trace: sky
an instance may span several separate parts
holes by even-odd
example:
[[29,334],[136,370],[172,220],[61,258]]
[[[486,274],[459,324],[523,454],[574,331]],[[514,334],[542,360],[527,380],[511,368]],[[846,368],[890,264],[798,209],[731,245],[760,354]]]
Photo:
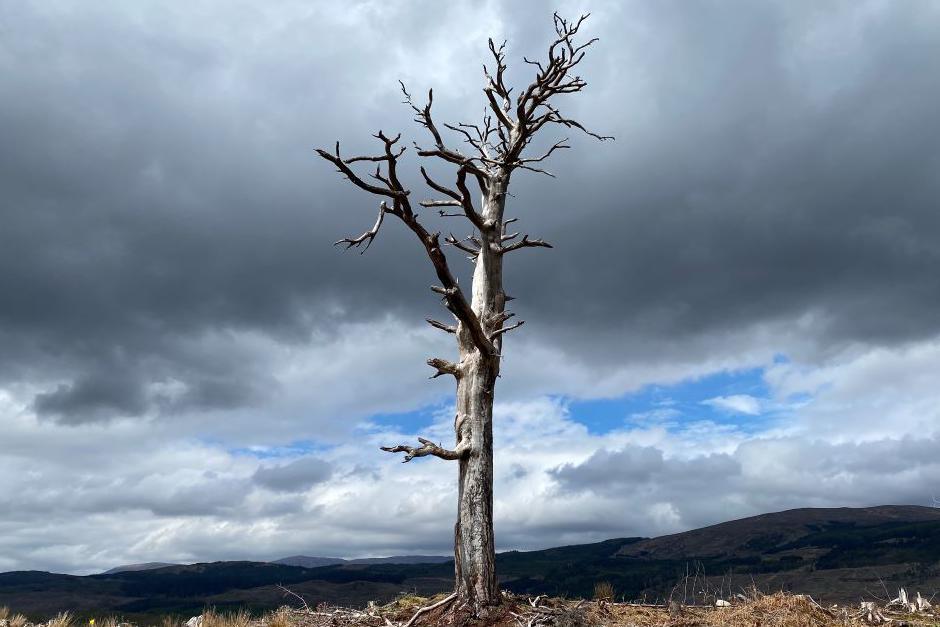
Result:
[[[579,134],[546,165],[558,178],[516,172],[507,211],[524,231],[554,243],[555,249],[524,249],[507,258],[506,285],[523,326],[507,336],[495,410],[495,524],[498,549],[533,549],[619,537],[671,533],[743,516],[798,507],[937,504],[940,492],[940,124],[940,4],[928,0],[722,1],[451,2],[27,1],[0,0],[0,551],[0,571],[30,569],[86,574],[130,562],[281,558],[293,554],[357,557],[410,553],[449,554],[456,511],[456,464],[431,458],[406,463],[378,449],[424,436],[452,443],[453,383],[428,377],[427,357],[453,357],[452,339],[423,322],[442,313],[431,267],[403,225],[389,222],[364,256],[331,245],[372,225],[376,199],[353,188],[313,151],[341,139],[348,154],[373,151],[377,130],[427,144],[398,93],[399,78],[417,95],[432,87],[439,121],[476,121],[482,114],[487,37],[507,41],[508,80],[521,89],[533,78],[522,58],[544,57],[555,8],[568,17],[591,11],[583,34],[599,38],[580,67],[589,87],[558,102],[566,113],[616,141],[600,143]],[[401,164],[404,183],[424,198],[418,157],[409,149]],[[447,232],[463,225],[426,213],[425,225]],[[467,282],[471,266],[451,252],[451,263]]]

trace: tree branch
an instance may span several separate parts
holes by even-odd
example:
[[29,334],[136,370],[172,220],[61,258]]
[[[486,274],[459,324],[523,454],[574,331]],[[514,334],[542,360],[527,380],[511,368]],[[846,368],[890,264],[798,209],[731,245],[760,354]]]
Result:
[[426,318],[426,321],[432,326],[448,333],[455,334],[457,331],[457,327],[452,325],[448,325],[439,321],[430,318]]
[[[557,149],[567,147],[563,142],[558,142],[544,156],[533,159],[519,160],[520,156],[538,130],[548,123],[561,124],[569,128],[576,128],[600,140],[613,139],[590,131],[577,121],[564,116],[547,102],[558,94],[575,93],[584,89],[587,84],[580,76],[572,76],[571,72],[581,61],[585,54],[585,49],[595,42],[596,38],[579,45],[574,42],[582,23],[587,19],[588,14],[582,15],[575,23],[568,22],[555,13],[554,17],[556,38],[549,46],[545,64],[524,58],[524,62],[537,68],[536,77],[516,98],[515,121],[508,118],[509,104],[508,91],[502,83],[502,74],[498,71],[496,80],[486,72],[487,84],[484,91],[491,108],[499,119],[500,123],[510,131],[508,137],[503,136],[504,149],[501,156],[506,167],[528,169],[547,174],[543,169],[525,166],[525,162],[542,161]],[[490,49],[497,61],[497,68],[505,69],[501,46],[497,51],[491,43]],[[501,106],[496,96],[504,98]]]
[[415,105],[403,82],[399,82],[404,97],[404,101],[415,113],[414,120],[429,130],[434,140],[435,150],[425,150],[415,145],[419,156],[427,157],[434,156],[455,164],[467,167],[476,177],[482,191],[488,186],[487,173],[473,164],[473,159],[462,154],[458,151],[452,150],[445,146],[443,139],[431,115],[431,109],[433,102],[433,90],[429,90],[427,103],[422,109]]
[[530,240],[528,235],[524,235],[522,240],[502,247],[500,252],[505,253],[528,247],[535,247],[554,248],[551,244],[539,238],[539,239]]
[[566,138],[556,143],[545,153],[541,156],[536,158],[531,158],[519,159],[518,163],[522,164],[542,161],[548,158],[555,150],[562,149],[569,149],[570,145],[564,143],[569,140]]
[[413,447],[405,445],[399,445],[391,447],[380,447],[381,450],[392,453],[406,453],[402,463],[406,463],[417,457],[432,456],[447,460],[458,460],[466,456],[469,452],[469,446],[461,444],[454,450],[446,449],[424,438],[419,437],[418,440],[422,445],[421,447]]
[[[485,64],[484,73],[487,79],[488,83],[484,90],[491,109],[499,122],[510,132],[516,127],[516,123],[508,117],[507,112],[511,107],[509,98],[511,90],[507,88],[504,82],[504,75],[506,68],[504,50],[506,44],[505,40],[497,49],[491,37],[487,42],[495,63],[496,77],[491,76]],[[503,103],[496,101],[498,95]]]
[[[343,174],[354,184],[364,190],[377,195],[386,196],[393,199],[399,199],[409,194],[403,190],[395,190],[388,187],[382,188],[365,182],[349,168],[347,162],[342,159],[340,155],[340,146],[337,140],[335,148],[335,155],[329,153],[322,149],[316,149],[316,152],[323,158],[333,163],[338,169]],[[379,160],[385,161],[387,159],[383,158]]]
[[458,170],[457,177],[457,187],[461,194],[461,205],[467,217],[474,226],[482,232],[485,228],[483,217],[475,210],[470,192],[466,185],[466,175],[468,171],[467,166],[463,166]]
[[356,238],[344,238],[335,242],[333,246],[346,243],[346,250],[354,246],[359,247],[365,242],[365,245],[359,254],[364,254],[372,243],[383,223],[385,213],[389,211],[386,202],[382,201],[380,204],[379,214],[372,228],[366,231]]
[[[426,361],[428,365],[437,370],[436,374],[431,376],[432,379],[447,374],[454,376],[456,378],[460,378],[461,372],[459,365],[440,358],[431,358]],[[427,320],[434,326],[435,321]],[[445,325],[441,325],[440,329]]]
[[[422,206],[428,208],[453,206],[462,207],[462,203],[460,201],[452,200],[426,200],[418,202]],[[449,214],[447,215],[463,217],[464,214],[460,213],[461,214]],[[444,212],[440,212],[442,217],[444,217]]]
[[[441,293],[445,298],[447,306],[467,329],[476,347],[485,355],[495,355],[495,348],[483,330],[479,320],[459,286],[450,269],[439,242],[440,233],[430,233],[421,225],[413,211],[408,197],[411,192],[403,187],[397,175],[397,159],[401,152],[392,150],[401,137],[389,138],[380,131],[374,136],[384,143],[385,153],[384,158],[378,158],[374,160],[387,162],[387,176],[383,179],[386,187],[380,187],[364,182],[349,166],[341,156],[338,141],[334,155],[321,149],[316,149],[319,155],[332,163],[355,185],[368,192],[393,199],[393,206],[384,208],[384,213],[391,213],[400,219],[421,241],[440,281],[443,285]],[[367,234],[362,241],[371,239]]]
[[479,254],[480,250],[462,242],[464,241],[457,240],[455,236],[452,234],[445,238],[445,243],[450,245],[475,257]]
[[500,336],[505,333],[521,326],[526,322],[524,321],[520,321],[515,324],[500,328],[493,332],[490,336],[491,340],[496,340]]
[[462,198],[459,193],[439,184],[431,178],[423,166],[421,166],[420,171],[427,185],[436,191],[450,197],[454,200],[460,202]]

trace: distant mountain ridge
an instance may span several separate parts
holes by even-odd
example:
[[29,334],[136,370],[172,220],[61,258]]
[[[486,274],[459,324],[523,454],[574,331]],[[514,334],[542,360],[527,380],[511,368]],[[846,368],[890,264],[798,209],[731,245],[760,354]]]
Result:
[[887,524],[931,522],[940,522],[940,509],[920,506],[887,505],[862,508],[803,508],[759,515],[725,522],[689,531],[647,539],[622,547],[617,555],[624,557],[644,557],[652,559],[674,559],[754,556],[783,549],[823,529],[838,526],[870,527]]
[[417,555],[408,555],[371,558],[360,558],[350,559],[323,557],[316,557],[297,555],[274,560],[270,563],[311,568],[341,564],[428,564],[443,563],[453,560],[453,556]]
[[131,564],[119,566],[103,572],[102,574],[115,574],[123,572],[133,572],[158,569],[172,566],[176,566],[179,564],[160,562],[147,562],[145,563]]
[[[940,589],[940,509],[914,506],[883,506],[866,508],[798,509],[746,518],[658,538],[618,538],[595,543],[531,551],[510,551],[496,554],[501,587],[518,593],[590,597],[597,582],[610,582],[618,599],[666,599],[692,571],[699,587],[737,591],[752,585],[769,592],[780,590],[807,593],[827,602],[853,602],[902,587],[929,593]],[[79,617],[111,613],[148,624],[167,614],[194,615],[208,605],[227,611],[244,606],[254,611],[271,610],[287,602],[280,584],[303,596],[309,604],[324,602],[361,607],[370,601],[385,602],[406,591],[426,595],[453,589],[453,564],[448,556],[403,556],[349,561],[311,556],[295,556],[279,560],[327,560],[335,563],[313,567],[270,562],[235,561],[166,566],[145,570],[143,565],[99,575],[77,576],[33,571],[0,573],[0,606],[8,606],[37,620],[69,609]],[[400,563],[409,560],[430,558],[438,562]]]
[[[383,557],[346,559],[342,558],[295,555],[271,561],[267,563],[308,568],[315,568],[343,564],[359,564],[363,565],[376,564],[431,564],[448,562],[452,560],[453,556],[423,555],[406,555]],[[176,566],[184,566],[184,564],[160,562],[146,562],[148,563],[130,564],[115,567],[101,573],[105,575],[127,572],[133,572],[153,570]]]

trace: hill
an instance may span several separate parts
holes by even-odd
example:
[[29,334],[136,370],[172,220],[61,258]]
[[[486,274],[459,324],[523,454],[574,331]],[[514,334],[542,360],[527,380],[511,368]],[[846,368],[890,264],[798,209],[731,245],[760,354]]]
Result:
[[[626,557],[647,557],[652,559],[723,558],[743,558],[782,552],[800,546],[810,546],[820,539],[831,544],[832,533],[840,529],[853,529],[858,531],[864,528],[900,526],[911,524],[940,522],[940,509],[916,506],[880,506],[864,508],[804,508],[760,515],[722,523],[682,533],[657,537],[623,547],[617,554]],[[831,537],[818,536],[827,529]]]
[[131,564],[119,566],[106,571],[102,574],[114,574],[122,572],[130,572],[147,570],[151,570],[177,565],[172,563],[156,562],[146,562],[148,563]]
[[448,556],[410,555],[369,558],[360,558],[350,559],[323,557],[315,557],[299,555],[279,559],[270,563],[312,568],[340,564],[409,564],[442,563],[451,561],[454,557]]
[[[535,551],[511,551],[497,554],[497,566],[502,588],[521,594],[590,597],[597,582],[609,582],[618,598],[659,600],[673,594],[678,582],[685,602],[695,601],[702,590],[729,595],[755,583],[765,591],[785,590],[809,594],[826,601],[857,602],[860,597],[904,586],[931,594],[940,588],[940,510],[920,507],[887,506],[857,509],[801,509],[747,518],[659,538],[618,538],[601,542]],[[162,614],[195,615],[206,605],[224,609],[245,606],[258,611],[274,608],[286,602],[281,584],[304,596],[311,605],[322,602],[348,606],[364,606],[368,601],[386,602],[404,591],[429,596],[452,588],[453,565],[451,561],[435,563],[355,563],[351,561],[314,567],[258,562],[220,562],[101,574],[83,577],[37,572],[0,573],[0,602],[38,619],[66,609],[85,615],[111,613],[138,619]]]

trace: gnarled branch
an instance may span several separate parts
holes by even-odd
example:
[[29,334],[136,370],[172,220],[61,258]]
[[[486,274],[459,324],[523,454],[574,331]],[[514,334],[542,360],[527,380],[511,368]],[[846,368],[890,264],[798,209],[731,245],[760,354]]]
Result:
[[528,247],[534,247],[553,248],[553,246],[549,243],[540,238],[536,239],[529,239],[529,235],[524,235],[522,240],[506,245],[501,248],[501,252],[505,253]]
[[491,340],[496,340],[499,336],[519,327],[523,325],[526,321],[520,321],[515,324],[500,328],[493,332],[490,336]]
[[462,198],[460,194],[438,183],[432,179],[423,166],[421,166],[420,171],[427,185],[436,191],[437,191],[448,196],[455,201],[460,202]]
[[335,242],[333,246],[346,243],[346,250],[354,246],[359,247],[365,242],[365,245],[360,252],[361,255],[366,251],[374,240],[383,222],[385,213],[389,212],[389,208],[384,200],[380,204],[379,214],[372,228],[366,231],[356,238],[344,238]]
[[457,331],[457,327],[452,325],[448,325],[444,323],[430,318],[426,318],[426,321],[432,326],[448,333],[455,334]]
[[[426,361],[428,365],[437,370],[436,374],[432,375],[430,378],[436,378],[440,376],[448,374],[454,376],[455,378],[459,378],[461,371],[459,365],[449,361],[439,358],[431,358]],[[433,325],[434,321],[428,320]]]
[[[364,182],[350,167],[348,163],[340,154],[339,142],[336,143],[335,155],[321,149],[316,149],[318,154],[335,165],[342,174],[357,186],[371,193],[391,198],[393,202],[392,208],[385,206],[384,213],[391,213],[400,219],[421,241],[440,281],[448,309],[465,325],[476,347],[485,355],[495,355],[495,349],[483,329],[479,320],[459,286],[450,269],[439,242],[440,233],[430,233],[421,225],[413,211],[409,199],[410,191],[403,187],[397,175],[397,159],[403,152],[392,149],[401,137],[389,138],[380,131],[374,136],[384,143],[384,156],[374,160],[387,162],[387,176],[382,178],[385,186],[381,187]],[[372,239],[367,236],[362,241]]]
[[[405,190],[393,189],[390,185],[386,187],[379,187],[365,182],[350,168],[346,160],[343,159],[340,154],[340,144],[337,140],[335,147],[335,155],[318,148],[316,151],[321,157],[333,163],[342,174],[354,184],[364,190],[377,195],[386,196],[393,199],[399,199],[407,196],[409,194]],[[380,160],[385,161],[384,157]]]
[[429,90],[427,104],[421,108],[415,105],[403,82],[399,82],[404,97],[404,101],[415,113],[414,120],[426,128],[431,134],[434,140],[435,149],[425,150],[415,145],[419,156],[428,157],[433,156],[458,165],[465,166],[470,172],[474,174],[482,191],[486,189],[488,185],[487,173],[479,168],[473,163],[473,159],[447,147],[432,117],[431,112],[433,101],[433,90]]
[[[479,247],[475,248],[458,239],[452,234],[445,238],[445,243],[455,247],[462,251],[466,252],[474,258],[479,255],[480,251]],[[468,241],[474,241],[468,237]]]
[[458,445],[456,449],[452,450],[446,449],[427,439],[419,437],[418,440],[422,446],[418,447],[412,447],[403,444],[391,447],[380,447],[381,450],[392,453],[406,453],[402,463],[406,463],[417,457],[432,456],[447,460],[458,460],[465,456],[469,451],[469,445]]

